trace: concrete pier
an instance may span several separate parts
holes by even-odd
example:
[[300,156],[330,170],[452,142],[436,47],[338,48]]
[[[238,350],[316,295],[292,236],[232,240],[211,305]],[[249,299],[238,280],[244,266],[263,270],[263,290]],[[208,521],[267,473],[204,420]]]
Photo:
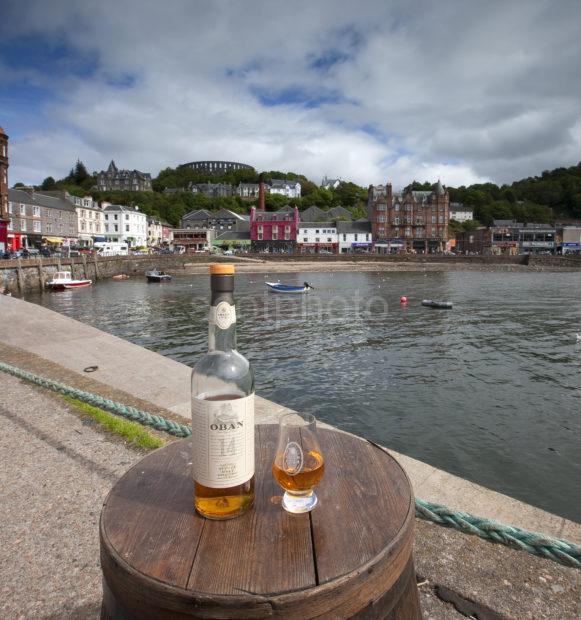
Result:
[[[189,382],[190,368],[184,365],[36,305],[0,295],[0,359],[50,378],[170,417],[189,420],[190,412]],[[577,618],[581,616],[581,572],[433,525],[417,521],[416,566],[425,583],[421,588],[425,617],[444,618],[462,617],[472,603],[472,614],[496,613],[503,617]],[[462,479],[409,457],[392,452],[405,468],[411,480],[417,497],[535,531],[581,543],[581,525]],[[22,429],[10,416],[26,416],[26,408],[21,401],[15,406],[16,394],[29,392],[45,402],[54,401],[53,397],[0,373],[0,405],[10,423]],[[8,475],[4,484],[15,484],[26,468],[37,467],[24,436],[2,446],[5,460],[0,466],[10,468],[12,462],[19,462],[19,471]],[[256,413],[258,423],[274,423],[287,408],[257,396]],[[32,425],[43,424],[50,429],[43,432],[57,441],[59,430],[51,424],[51,413],[39,403],[35,416],[27,422]],[[93,613],[100,594],[100,582],[95,582],[87,604]],[[98,513],[105,487],[86,510]],[[84,492],[85,482],[74,477],[69,479],[70,485],[80,485],[79,493]],[[50,544],[54,546],[63,532],[57,529],[50,534],[56,538]],[[91,528],[83,530],[87,536],[96,536],[91,519]],[[98,366],[97,372],[85,373],[87,366]],[[10,571],[10,559],[0,571]],[[55,612],[47,608],[36,616]],[[75,503],[70,501],[69,510],[75,512]],[[120,467],[112,475],[122,474]],[[71,560],[64,555],[63,564]],[[7,450],[17,456],[13,460]],[[39,574],[30,577],[38,581]],[[13,520],[19,516],[11,512]]]

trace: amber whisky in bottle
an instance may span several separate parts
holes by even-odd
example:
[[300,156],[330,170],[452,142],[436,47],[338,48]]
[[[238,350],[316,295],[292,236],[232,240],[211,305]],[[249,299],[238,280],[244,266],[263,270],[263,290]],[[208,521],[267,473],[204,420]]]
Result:
[[211,304],[210,308],[208,353],[199,360],[192,372],[192,429],[195,508],[202,516],[212,519],[227,519],[241,515],[253,505],[254,497],[254,372],[247,359],[236,350],[236,313],[233,295],[234,287],[234,265],[217,263],[210,266],[211,282]]

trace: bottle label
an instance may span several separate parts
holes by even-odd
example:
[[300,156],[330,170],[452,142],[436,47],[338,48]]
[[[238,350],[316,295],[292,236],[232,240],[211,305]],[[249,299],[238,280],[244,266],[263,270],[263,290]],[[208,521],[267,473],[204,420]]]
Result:
[[224,330],[229,328],[232,324],[236,323],[236,315],[235,306],[225,301],[221,301],[217,306],[211,306],[209,320],[210,325],[215,325],[220,329]]
[[254,394],[242,398],[223,400],[209,400],[197,398],[192,398],[193,477],[198,483],[213,488],[225,488],[242,484],[250,479],[254,474]]

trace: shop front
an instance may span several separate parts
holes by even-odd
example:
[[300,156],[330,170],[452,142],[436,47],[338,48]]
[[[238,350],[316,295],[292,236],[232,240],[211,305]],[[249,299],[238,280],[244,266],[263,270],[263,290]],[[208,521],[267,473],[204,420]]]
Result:
[[373,246],[375,253],[380,254],[394,254],[405,248],[405,240],[398,238],[386,238],[384,239],[380,239],[375,242]]

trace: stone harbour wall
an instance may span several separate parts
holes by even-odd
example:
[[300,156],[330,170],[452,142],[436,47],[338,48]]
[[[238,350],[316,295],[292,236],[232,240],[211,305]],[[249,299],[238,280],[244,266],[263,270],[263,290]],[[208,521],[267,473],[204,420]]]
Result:
[[24,293],[35,290],[42,290],[51,279],[54,273],[61,270],[70,270],[74,279],[90,279],[94,281],[120,274],[137,275],[142,275],[147,271],[158,268],[164,270],[182,268],[185,263],[200,262],[208,262],[210,257],[202,255],[171,255],[98,257],[94,255],[83,255],[75,258],[43,258],[4,260],[0,262],[0,288],[11,293]]

